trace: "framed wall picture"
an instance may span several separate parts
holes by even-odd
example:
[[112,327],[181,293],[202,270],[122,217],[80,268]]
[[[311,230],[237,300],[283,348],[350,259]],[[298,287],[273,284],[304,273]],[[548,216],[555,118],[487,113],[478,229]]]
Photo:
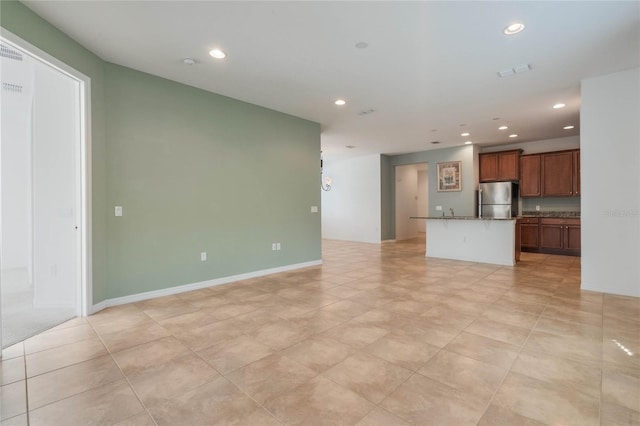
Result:
[[437,163],[437,174],[438,184],[437,191],[439,192],[462,191],[461,180],[461,161],[452,161],[454,162]]

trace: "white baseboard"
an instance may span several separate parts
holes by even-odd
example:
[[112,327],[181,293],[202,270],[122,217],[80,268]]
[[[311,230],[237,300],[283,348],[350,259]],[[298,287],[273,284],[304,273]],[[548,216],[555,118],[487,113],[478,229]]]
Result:
[[289,265],[257,271],[210,280],[167,288],[110,299],[105,300],[92,306],[89,315],[109,307],[132,303],[159,297],[167,296],[233,282],[294,270],[321,265],[323,260],[313,261]]
[[88,315],[91,315],[104,309],[110,306],[108,303],[108,299],[104,301],[100,302],[91,306],[89,310]]

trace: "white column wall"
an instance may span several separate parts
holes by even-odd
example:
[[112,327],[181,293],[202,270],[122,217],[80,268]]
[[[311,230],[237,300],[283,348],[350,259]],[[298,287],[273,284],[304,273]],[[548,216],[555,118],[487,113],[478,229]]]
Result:
[[322,191],[322,238],[373,243],[381,243],[381,218],[380,207],[381,201],[380,154],[346,159],[335,161],[325,160],[324,175],[332,178],[332,189],[328,192]]
[[640,297],[640,201],[640,68],[603,76],[584,80],[582,84],[581,128],[581,175],[582,289]]

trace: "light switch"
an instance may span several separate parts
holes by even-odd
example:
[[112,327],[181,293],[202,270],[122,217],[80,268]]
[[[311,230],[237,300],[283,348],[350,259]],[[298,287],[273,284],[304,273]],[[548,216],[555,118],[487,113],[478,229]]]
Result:
[[123,210],[122,206],[115,206],[115,216],[123,216]]
[[311,206],[311,213],[317,213],[318,211],[318,206]]
[[440,205],[436,206],[435,208],[437,211],[441,211],[442,210],[442,206],[438,206]]

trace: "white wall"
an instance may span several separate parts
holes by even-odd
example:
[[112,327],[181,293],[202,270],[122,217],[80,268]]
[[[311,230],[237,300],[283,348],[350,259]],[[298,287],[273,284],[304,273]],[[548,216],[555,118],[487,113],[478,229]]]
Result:
[[451,259],[511,266],[515,266],[515,220],[482,220],[478,219],[472,220],[448,219],[428,219],[426,235],[426,256],[447,259]]
[[584,80],[582,84],[581,128],[581,151],[582,283],[583,289],[640,297],[640,201],[640,68],[626,71]]
[[322,238],[373,243],[381,243],[381,195],[380,154],[334,161],[324,160],[324,175],[332,178],[332,189],[328,192],[322,191]]
[[404,166],[396,166],[395,171],[395,193],[396,221],[395,232],[396,240],[404,240],[418,237],[418,220],[408,218],[418,216],[418,174],[416,165],[406,165]]

